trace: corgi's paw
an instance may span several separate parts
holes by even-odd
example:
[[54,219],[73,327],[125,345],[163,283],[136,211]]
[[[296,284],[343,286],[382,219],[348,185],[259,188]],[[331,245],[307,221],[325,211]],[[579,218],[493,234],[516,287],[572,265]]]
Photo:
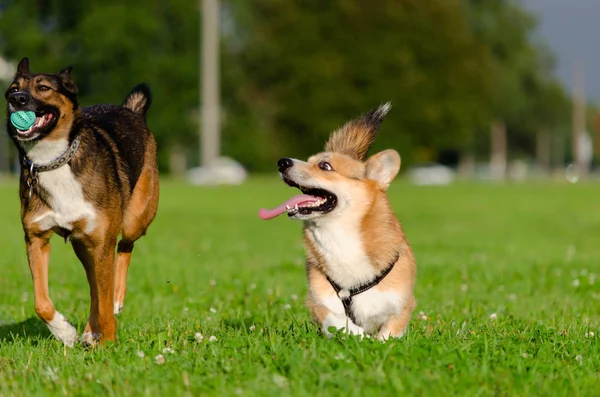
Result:
[[398,339],[403,337],[404,336],[405,330],[396,335],[392,334],[393,333],[386,328],[383,328],[378,332],[377,339],[383,342],[386,342],[387,340],[396,338]]
[[341,332],[353,335],[361,336],[361,339],[367,335],[364,329],[354,323],[348,318],[341,315],[329,314],[323,322],[322,327],[323,332],[329,339],[336,332]]
[[367,336],[365,330],[361,327],[353,323],[349,322],[346,328],[344,328],[345,332],[349,333],[349,334],[361,336],[361,338]]

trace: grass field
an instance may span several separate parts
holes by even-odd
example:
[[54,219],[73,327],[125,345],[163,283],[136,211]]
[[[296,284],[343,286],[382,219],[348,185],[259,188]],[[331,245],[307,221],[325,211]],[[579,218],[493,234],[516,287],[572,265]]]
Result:
[[[300,224],[283,218],[267,222],[258,219],[258,207],[276,205],[293,193],[273,176],[238,187],[198,188],[164,181],[159,213],[147,236],[137,244],[129,274],[125,311],[119,315],[118,344],[99,349],[65,348],[51,336],[33,311],[32,285],[25,256],[15,182],[0,185],[0,395],[114,395],[315,396],[320,395],[501,396],[598,396],[600,381],[600,186],[590,184],[458,185],[447,187],[416,187],[397,180],[390,190],[391,200],[416,254],[419,273],[416,290],[418,305],[405,338],[385,343],[340,336],[327,341],[310,321],[304,302],[306,292]],[[60,238],[55,238],[50,266],[50,292],[56,306],[81,332],[87,320],[89,295],[84,273],[71,250]],[[164,363],[158,365],[156,355],[162,355]]]

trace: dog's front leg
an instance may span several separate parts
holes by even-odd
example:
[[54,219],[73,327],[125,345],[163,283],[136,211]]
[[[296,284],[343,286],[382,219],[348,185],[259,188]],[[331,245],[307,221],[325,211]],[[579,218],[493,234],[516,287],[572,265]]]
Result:
[[26,229],[25,234],[26,245],[28,260],[34,286],[34,305],[36,313],[46,324],[54,336],[68,346],[72,347],[77,339],[77,332],[75,328],[69,324],[63,315],[56,310],[49,296],[48,283],[48,268],[50,252],[50,245],[49,240],[52,233],[47,233],[40,235],[33,235]]
[[116,323],[113,304],[114,300],[114,281],[115,277],[114,254],[116,240],[105,240],[95,241],[91,239],[73,240],[73,247],[78,257],[84,266],[90,288],[90,296],[91,300],[89,321],[82,336],[83,344],[92,345],[98,340],[102,343],[116,340]]
[[346,316],[344,307],[341,300],[323,273],[315,268],[308,268],[309,292],[307,299],[307,305],[311,312],[313,319],[321,325],[323,333],[329,337],[332,336],[328,328],[333,327],[337,330],[342,330],[348,333],[361,336],[365,336],[365,330],[356,324]]

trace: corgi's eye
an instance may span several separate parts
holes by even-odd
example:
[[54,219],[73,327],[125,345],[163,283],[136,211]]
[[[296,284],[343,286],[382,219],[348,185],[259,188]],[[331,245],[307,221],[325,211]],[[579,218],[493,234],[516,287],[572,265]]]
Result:
[[318,164],[318,165],[321,170],[328,171],[333,171],[333,167],[327,162],[323,161]]
[[50,90],[50,87],[49,87],[45,85],[40,85],[37,87],[39,91],[46,91]]

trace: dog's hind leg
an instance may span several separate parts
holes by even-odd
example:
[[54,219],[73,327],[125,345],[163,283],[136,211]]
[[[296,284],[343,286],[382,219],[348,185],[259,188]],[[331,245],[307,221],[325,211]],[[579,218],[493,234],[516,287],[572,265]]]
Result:
[[124,301],[126,293],[126,278],[131,256],[135,241],[145,234],[157,211],[159,192],[159,179],[158,172],[155,161],[156,157],[156,147],[153,139],[149,142],[145,157],[145,163],[142,171],[134,189],[127,209],[125,213],[122,232],[122,238],[119,242],[117,249],[115,289],[114,314],[120,313],[124,306]]
[[68,346],[72,347],[77,339],[77,332],[75,328],[69,324],[62,314],[55,310],[55,308],[49,296],[48,283],[48,268],[50,252],[50,245],[49,240],[51,233],[43,236],[31,236],[26,233],[26,244],[28,260],[34,285],[34,304],[36,313],[46,324],[54,336]]

